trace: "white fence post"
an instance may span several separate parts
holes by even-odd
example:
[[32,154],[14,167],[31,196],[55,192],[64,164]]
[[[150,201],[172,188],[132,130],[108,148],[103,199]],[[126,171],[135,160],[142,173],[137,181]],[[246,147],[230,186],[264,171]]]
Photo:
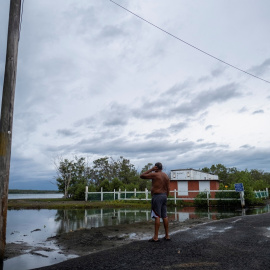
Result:
[[114,201],[115,199],[115,188],[114,190]]
[[134,188],[134,196],[136,199],[136,188]]
[[148,192],[147,188],[145,188],[145,192],[146,200],[148,200]]
[[209,208],[209,191],[207,191],[207,204]]
[[121,200],[121,189],[119,189],[118,198],[118,200]]
[[176,189],[174,189],[174,202],[176,205]]
[[103,187],[101,187],[101,201],[103,201]]
[[83,225],[87,226],[87,210],[85,208],[85,213],[84,222],[85,224]]
[[125,190],[125,197],[124,197],[126,201],[126,188]]
[[88,199],[88,186],[86,186],[85,191],[85,201],[89,200]]

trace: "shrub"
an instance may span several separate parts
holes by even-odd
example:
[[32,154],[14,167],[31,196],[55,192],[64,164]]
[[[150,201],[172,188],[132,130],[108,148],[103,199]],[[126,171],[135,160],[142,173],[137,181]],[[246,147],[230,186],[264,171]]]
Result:
[[78,186],[77,184],[75,188],[74,186],[73,195],[73,199],[76,200],[85,200],[85,185],[83,184],[78,184]]
[[[235,192],[216,192],[215,197],[215,198],[220,199],[220,201],[216,201],[217,206],[218,205],[227,206],[235,206],[240,205],[240,202],[238,200],[240,197],[239,193]],[[224,199],[229,199],[227,198],[232,198],[232,200],[221,200]]]
[[[200,207],[208,207],[207,196],[207,192],[201,192],[195,197],[194,204],[195,206]],[[210,193],[209,195],[209,199],[211,197]]]

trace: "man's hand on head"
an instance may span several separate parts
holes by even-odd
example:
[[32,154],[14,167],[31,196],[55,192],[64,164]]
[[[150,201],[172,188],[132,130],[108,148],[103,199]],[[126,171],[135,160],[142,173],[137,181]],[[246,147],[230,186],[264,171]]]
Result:
[[152,173],[155,172],[156,172],[160,171],[158,167],[156,166],[153,167],[140,175],[140,178],[145,179],[152,179],[151,176],[152,178]]

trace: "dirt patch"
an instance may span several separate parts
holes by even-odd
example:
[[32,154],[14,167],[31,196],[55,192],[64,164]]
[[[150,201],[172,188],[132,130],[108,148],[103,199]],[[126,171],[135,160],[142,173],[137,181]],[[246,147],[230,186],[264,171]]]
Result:
[[5,249],[5,253],[4,260],[9,259],[25,254],[30,254],[39,256],[44,257],[49,257],[39,252],[47,252],[54,251],[54,249],[42,246],[34,246],[34,247],[24,242],[19,243],[15,243],[13,242],[11,243],[7,243]]
[[[149,221],[147,222],[141,222],[130,224],[123,224],[114,226],[110,226],[97,228],[85,229],[81,229],[76,231],[65,233],[52,237],[48,238],[47,241],[54,241],[54,243],[60,247],[62,253],[67,255],[74,254],[81,256],[107,249],[113,248],[119,246],[129,243],[135,240],[143,240],[150,239],[153,235],[154,225],[154,221]],[[174,233],[180,230],[184,230],[200,224],[212,221],[206,218],[204,219],[190,219],[183,222],[173,221],[169,221],[169,228],[172,238]],[[164,230],[161,222],[160,233],[160,238],[164,234]]]
[[15,243],[11,242],[13,243],[7,243],[5,249],[5,259],[10,258],[12,258],[26,253],[26,251],[30,250],[30,248],[27,243],[22,242],[20,243]]

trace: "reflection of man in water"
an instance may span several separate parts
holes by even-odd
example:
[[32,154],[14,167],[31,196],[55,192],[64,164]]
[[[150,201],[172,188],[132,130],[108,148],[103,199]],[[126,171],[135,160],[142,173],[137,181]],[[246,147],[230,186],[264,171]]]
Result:
[[160,219],[162,217],[165,231],[165,235],[164,240],[170,240],[168,232],[168,228],[167,205],[167,198],[169,194],[169,179],[167,175],[162,171],[162,165],[159,161],[154,167],[145,172],[140,175],[140,178],[145,179],[152,179],[152,184],[151,193],[152,197],[151,208],[152,209],[151,213],[151,217],[155,219],[155,224],[154,237],[149,240],[151,242],[155,242],[159,241],[158,237],[158,233],[160,225]]

